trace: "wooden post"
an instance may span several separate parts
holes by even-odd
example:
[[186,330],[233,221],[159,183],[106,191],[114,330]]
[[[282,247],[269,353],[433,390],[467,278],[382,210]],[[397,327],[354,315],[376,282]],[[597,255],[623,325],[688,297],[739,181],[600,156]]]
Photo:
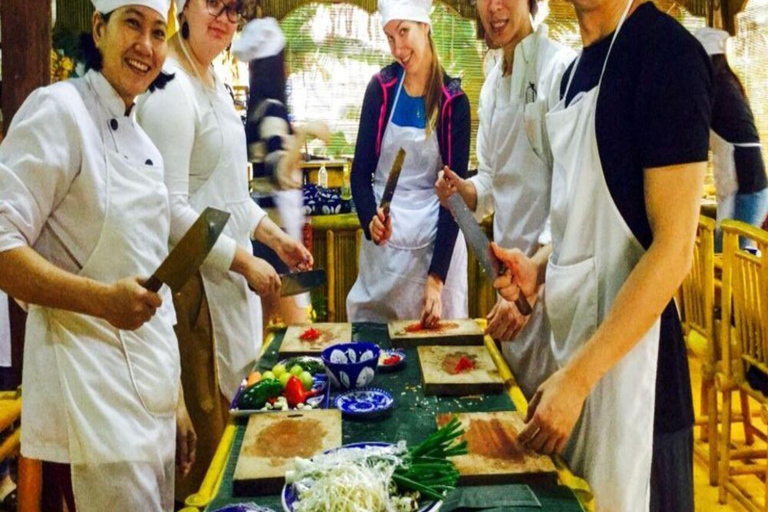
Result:
[[5,0],[0,3],[0,18],[1,22],[3,62],[2,71],[2,94],[3,134],[7,131],[13,116],[27,97],[33,90],[50,82],[51,20],[51,0]]

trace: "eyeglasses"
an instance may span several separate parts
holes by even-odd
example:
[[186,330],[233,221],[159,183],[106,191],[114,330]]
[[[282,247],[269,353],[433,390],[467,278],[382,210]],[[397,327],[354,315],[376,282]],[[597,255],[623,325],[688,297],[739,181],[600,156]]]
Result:
[[236,23],[240,15],[240,0],[236,0],[228,4],[221,0],[206,0],[207,13],[211,16],[217,18],[222,15],[225,11],[227,19],[232,23]]

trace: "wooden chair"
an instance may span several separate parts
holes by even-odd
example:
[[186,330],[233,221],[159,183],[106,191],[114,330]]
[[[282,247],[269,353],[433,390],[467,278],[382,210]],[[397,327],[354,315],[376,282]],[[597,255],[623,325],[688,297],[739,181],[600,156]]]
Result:
[[[768,396],[753,386],[763,379],[768,384],[768,232],[738,221],[728,220],[722,223],[724,238],[724,252],[722,286],[720,344],[722,352],[721,364],[716,377],[716,385],[723,394],[723,426],[720,444],[719,497],[721,503],[726,503],[728,491],[750,511],[768,511],[768,467],[765,460],[758,464],[757,460],[766,458],[768,454],[766,447],[737,449],[732,446],[731,431],[732,418],[731,403],[733,391],[743,391],[760,403],[764,422],[768,417]],[[764,481],[765,489],[763,506],[758,506],[752,497],[734,476],[751,474],[760,476]],[[739,236],[747,237],[755,242],[761,255],[757,256],[739,248]],[[747,379],[748,370],[752,384]]]
[[[709,462],[710,485],[717,485],[718,463],[717,429],[718,425],[717,402],[717,391],[715,387],[715,374],[720,355],[719,343],[714,313],[715,280],[714,275],[714,233],[716,222],[709,217],[700,216],[691,271],[682,284],[678,300],[682,305],[683,329],[688,349],[701,363],[700,411],[694,423],[701,428],[701,441],[708,444],[706,449],[698,443],[694,444],[695,452]],[[742,415],[731,420],[743,422],[747,444],[753,444],[754,435],[746,392],[741,392]]]

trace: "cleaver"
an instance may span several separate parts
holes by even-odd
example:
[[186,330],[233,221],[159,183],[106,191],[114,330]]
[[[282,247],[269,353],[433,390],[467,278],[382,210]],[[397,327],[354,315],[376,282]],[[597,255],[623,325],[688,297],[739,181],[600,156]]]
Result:
[[325,285],[328,281],[325,269],[317,269],[308,271],[285,274],[281,275],[281,289],[280,293],[281,297],[286,297],[300,294],[309,291],[314,288]]
[[382,208],[387,217],[389,214],[390,206],[398,181],[400,173],[401,173],[406,153],[404,149],[400,148],[397,154],[394,162],[391,168],[385,187],[379,207]]
[[[493,282],[497,276],[503,275],[506,271],[506,267],[493,253],[490,247],[490,241],[468,208],[460,194],[454,193],[449,200],[449,206],[458,224],[466,239],[482,266],[488,279]],[[526,298],[520,293],[515,303],[520,313],[526,316],[531,315],[532,309]]]
[[184,285],[193,274],[197,272],[221,234],[230,217],[230,213],[207,207],[185,234],[145,284],[145,288],[157,293],[165,282],[174,293],[179,292]]

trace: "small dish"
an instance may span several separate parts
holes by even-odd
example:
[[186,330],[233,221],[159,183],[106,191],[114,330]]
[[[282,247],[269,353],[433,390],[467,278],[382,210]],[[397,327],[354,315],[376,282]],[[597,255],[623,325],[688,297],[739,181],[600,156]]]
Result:
[[[378,364],[378,372],[392,372],[397,371],[403,368],[406,360],[406,355],[405,351],[396,349],[387,349],[381,351]],[[388,361],[391,361],[387,364],[384,364]]]
[[392,408],[394,404],[394,400],[392,396],[388,391],[378,388],[371,387],[344,392],[336,396],[333,401],[335,407],[341,411],[344,416],[356,418],[371,418],[380,416],[389,412]]

